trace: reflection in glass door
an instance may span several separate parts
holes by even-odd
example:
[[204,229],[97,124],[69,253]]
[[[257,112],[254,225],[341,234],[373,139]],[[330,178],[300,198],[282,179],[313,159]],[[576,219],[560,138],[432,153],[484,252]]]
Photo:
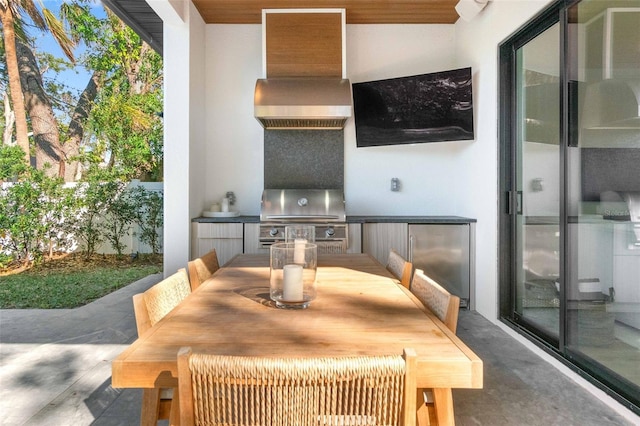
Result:
[[561,90],[559,63],[559,25],[557,23],[526,43],[516,51],[515,58],[517,129],[515,136],[516,168],[515,185],[517,189],[516,206],[516,266],[515,311],[521,322],[538,331],[548,340],[557,341],[559,334],[560,282],[560,249],[559,245],[560,227],[559,191],[560,187],[560,122],[559,107]]
[[640,377],[640,120],[639,116],[640,90],[640,8],[611,7],[611,2],[584,0],[571,7],[568,14],[572,18],[568,40],[569,57],[574,58],[569,65],[570,89],[569,115],[575,117],[575,132],[567,143],[567,202],[568,215],[567,322],[566,351],[581,364],[596,367],[596,374],[604,379],[613,380],[622,392],[639,395]]

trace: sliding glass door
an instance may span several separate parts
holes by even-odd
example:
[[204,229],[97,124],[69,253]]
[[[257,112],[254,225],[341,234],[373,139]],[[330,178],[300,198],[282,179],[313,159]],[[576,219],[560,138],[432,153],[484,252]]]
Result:
[[598,0],[567,1],[555,3],[500,46],[501,76],[501,159],[500,258],[501,316],[503,320],[585,373],[587,377],[635,410],[640,410],[640,53],[640,7],[629,7],[629,3]]
[[515,313],[521,322],[534,328],[551,341],[557,341],[559,334],[559,319],[560,261],[559,254],[560,214],[559,194],[560,148],[559,142],[561,134],[559,108],[561,90],[559,64],[559,24],[556,23],[538,34],[515,51],[515,64],[517,132],[515,136],[515,208],[516,226],[515,230],[516,256]]
[[567,156],[567,216],[568,266],[566,304],[566,354],[587,368],[593,368],[595,375],[604,380],[613,380],[622,391],[632,392],[640,399],[640,114],[640,2],[636,2],[637,7],[613,7],[617,4],[599,0],[583,0],[567,10],[569,19],[567,41],[569,86],[567,108],[573,123],[566,142]]

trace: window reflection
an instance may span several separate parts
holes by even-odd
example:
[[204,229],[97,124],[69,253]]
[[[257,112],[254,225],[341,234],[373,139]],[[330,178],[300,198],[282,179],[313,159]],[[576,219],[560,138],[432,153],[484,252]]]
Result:
[[571,10],[569,16],[575,17],[569,39],[572,61],[571,77],[577,88],[570,106],[570,115],[578,118],[578,137],[568,150],[569,214],[568,234],[570,259],[567,294],[567,348],[600,364],[605,374],[612,374],[640,386],[640,120],[639,116],[640,92],[640,8],[616,8],[614,2],[590,1],[584,0]]

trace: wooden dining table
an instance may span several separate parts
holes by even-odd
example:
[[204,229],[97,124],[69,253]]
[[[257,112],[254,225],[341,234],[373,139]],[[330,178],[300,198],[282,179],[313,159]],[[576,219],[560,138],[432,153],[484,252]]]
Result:
[[[376,260],[368,254],[334,254],[318,256],[317,296],[305,310],[278,309],[269,297],[269,255],[242,254],[237,256],[203,283],[173,310],[134,342],[112,362],[112,387],[117,388],[177,388],[177,353],[181,347],[190,346],[194,352],[241,356],[288,357],[346,356],[402,354],[403,348],[413,348],[417,354],[417,387],[441,389],[462,388],[483,388],[483,361],[429,311]],[[444,401],[449,411],[453,412],[452,401]]]

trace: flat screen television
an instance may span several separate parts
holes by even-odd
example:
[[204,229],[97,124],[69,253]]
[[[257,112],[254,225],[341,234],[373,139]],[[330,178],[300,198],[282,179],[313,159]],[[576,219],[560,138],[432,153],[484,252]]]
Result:
[[357,147],[408,144],[474,139],[472,88],[472,80],[471,67],[439,72],[358,83],[352,83]]

